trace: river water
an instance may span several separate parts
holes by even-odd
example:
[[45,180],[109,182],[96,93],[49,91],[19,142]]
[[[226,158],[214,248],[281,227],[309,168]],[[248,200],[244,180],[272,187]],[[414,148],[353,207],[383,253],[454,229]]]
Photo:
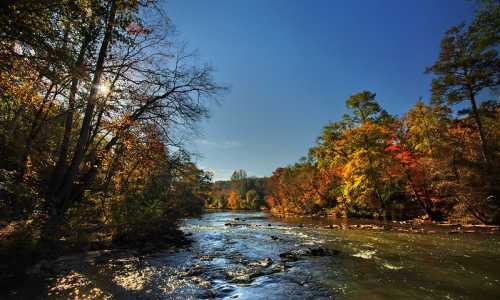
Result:
[[496,232],[477,232],[459,231],[448,228],[428,228],[423,232],[410,231],[407,226],[388,230],[376,229],[325,228],[325,225],[336,223],[329,220],[308,219],[280,220],[259,212],[211,212],[197,219],[187,219],[181,227],[194,241],[190,248],[179,250],[169,250],[146,256],[140,256],[132,252],[91,253],[84,256],[61,259],[55,275],[47,280],[46,295],[52,299],[78,298],[83,299],[237,299],[500,299],[500,234]]

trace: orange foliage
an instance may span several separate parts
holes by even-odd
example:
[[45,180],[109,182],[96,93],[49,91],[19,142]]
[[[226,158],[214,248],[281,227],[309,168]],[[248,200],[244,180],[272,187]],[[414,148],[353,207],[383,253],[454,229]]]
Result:
[[238,209],[239,207],[240,198],[239,193],[233,190],[232,189],[229,193],[227,201],[227,207],[230,209]]

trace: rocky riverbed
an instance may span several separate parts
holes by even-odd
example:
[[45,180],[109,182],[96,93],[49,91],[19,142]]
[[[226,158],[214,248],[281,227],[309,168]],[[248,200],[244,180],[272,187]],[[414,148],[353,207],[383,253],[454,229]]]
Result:
[[[321,220],[283,220],[271,218],[264,213],[215,212],[184,221],[182,228],[193,242],[189,247],[166,249],[148,255],[133,251],[101,251],[61,258],[57,261],[43,262],[33,269],[34,278],[7,296],[14,299],[25,298],[76,299],[334,299],[497,299],[500,294],[500,238],[498,232],[491,229],[471,232],[470,228],[442,227],[425,228],[425,234],[413,225],[399,224],[334,224]],[[459,234],[450,234],[453,230]]]

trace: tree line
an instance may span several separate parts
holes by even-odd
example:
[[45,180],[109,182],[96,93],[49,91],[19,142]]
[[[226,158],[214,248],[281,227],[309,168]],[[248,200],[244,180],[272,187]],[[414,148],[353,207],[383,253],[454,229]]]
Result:
[[3,1],[0,11],[0,211],[2,255],[15,254],[29,260],[42,251],[49,253],[60,247],[89,247],[89,243],[103,241],[121,242],[146,240],[151,236],[159,237],[174,232],[178,218],[188,214],[200,212],[210,189],[211,175],[196,167],[184,146],[185,134],[196,128],[197,122],[208,116],[207,102],[214,100],[226,89],[214,81],[211,66],[200,64],[184,44],[176,42],[173,27],[159,1],[146,0],[92,0],[72,1],[62,0],[40,1]]
[[496,1],[480,1],[481,8],[469,26],[462,24],[450,28],[441,41],[439,57],[435,63],[426,69],[426,73],[433,75],[430,100],[427,104],[421,99],[403,116],[392,115],[382,108],[374,92],[364,90],[347,98],[345,104],[350,113],[343,115],[340,121],[328,123],[307,156],[290,166],[277,168],[269,178],[248,178],[244,170],[235,170],[229,181],[220,181],[213,184],[205,205],[210,208],[245,209],[269,209],[276,215],[327,214],[342,217],[355,217],[409,219],[418,217],[435,221],[448,221],[500,224],[500,106],[497,89],[500,83],[500,62],[498,55],[500,21],[500,3]]
[[349,97],[345,103],[350,112],[337,121],[325,126],[316,144],[310,150],[308,156],[291,166],[276,169],[268,180],[267,204],[275,214],[311,214],[324,213],[342,216],[393,218],[405,218],[424,217],[434,221],[451,220],[462,222],[500,223],[500,108],[497,89],[500,83],[500,62],[498,55],[500,20],[500,3],[496,1],[482,1],[482,7],[469,25],[462,24],[449,29],[442,40],[438,60],[425,71],[434,76],[431,88],[432,95],[429,104],[420,99],[407,113],[399,117],[390,114],[382,108],[376,98],[376,94],[370,91],[362,91]]
[[267,187],[267,178],[249,177],[245,170],[240,169],[233,172],[230,180],[226,181],[217,181],[212,184],[210,192],[205,203],[205,207],[209,208],[241,210],[257,210],[267,208],[265,202],[265,198],[268,194]]

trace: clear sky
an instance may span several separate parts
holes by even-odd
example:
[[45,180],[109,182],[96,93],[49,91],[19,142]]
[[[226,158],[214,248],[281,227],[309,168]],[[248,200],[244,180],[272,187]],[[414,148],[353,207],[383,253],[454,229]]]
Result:
[[249,175],[269,176],[275,168],[293,163],[306,154],[326,123],[337,120],[345,111],[344,102],[348,96],[365,89],[376,92],[379,103],[390,113],[401,115],[412,106],[419,97],[428,98],[431,77],[423,73],[425,68],[435,61],[443,33],[451,26],[470,19],[474,13],[474,2],[465,0],[310,0],[167,0],[166,9],[178,32],[177,39],[189,42],[190,49],[198,49],[200,60],[212,64],[216,70],[215,76],[218,82],[231,88],[223,98],[222,105],[211,105],[211,118],[200,126],[202,136],[195,138],[189,148],[201,155],[197,160],[199,167],[215,172],[215,179],[227,179],[234,169],[246,169]]

